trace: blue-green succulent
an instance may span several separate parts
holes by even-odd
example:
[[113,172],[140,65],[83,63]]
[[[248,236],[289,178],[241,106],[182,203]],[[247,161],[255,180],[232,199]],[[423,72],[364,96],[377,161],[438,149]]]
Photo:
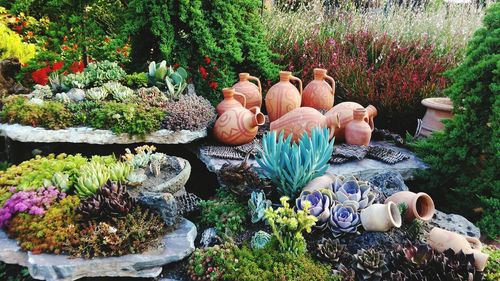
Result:
[[272,235],[268,234],[267,232],[263,231],[259,230],[261,231],[256,232],[252,238],[251,239],[250,245],[252,248],[253,249],[261,249],[265,247],[265,246],[269,244],[272,238]]
[[272,205],[270,200],[266,200],[266,197],[263,191],[254,191],[251,193],[251,197],[248,201],[248,206],[250,211],[252,223],[256,223],[264,219],[265,210]]

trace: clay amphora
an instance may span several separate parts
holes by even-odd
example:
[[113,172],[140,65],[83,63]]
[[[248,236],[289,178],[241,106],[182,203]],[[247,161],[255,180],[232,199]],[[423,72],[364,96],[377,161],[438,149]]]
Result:
[[[218,116],[221,116],[227,109],[237,107],[245,107],[246,105],[246,99],[245,95],[242,94],[237,92],[232,88],[224,88],[223,90],[224,100],[219,103],[216,108],[216,110],[218,114]],[[239,96],[240,98],[243,102],[241,104],[237,99],[236,101],[235,96]]]
[[371,139],[372,130],[369,124],[365,121],[366,115],[366,109],[362,108],[358,108],[353,110],[353,119],[347,125],[345,129],[345,140],[347,144],[356,145],[361,145],[368,146]]
[[[335,113],[339,113],[340,124],[340,128],[335,131],[335,139],[340,141],[345,139],[345,129],[347,125],[353,118],[353,110],[357,108],[363,108],[360,104],[353,102],[343,102],[336,105],[324,115],[328,116]],[[373,132],[374,127],[374,123],[373,119],[377,116],[377,110],[374,106],[370,105],[365,108],[367,113],[364,119],[370,126]]]
[[[267,112],[269,117],[270,122],[274,121],[280,118],[280,117],[294,109],[299,108],[301,104],[302,88],[302,82],[299,78],[292,76],[291,72],[281,71],[280,74],[280,82],[279,82],[271,87],[268,92],[265,99]],[[290,82],[290,80],[299,82],[299,87],[300,91],[294,86]]]
[[260,111],[260,107],[254,107],[249,110],[241,106],[239,107],[233,107],[226,110],[216,121],[213,130],[215,138],[222,143],[230,145],[242,145],[250,142],[256,137],[258,130],[258,126],[265,124],[265,116]]
[[447,97],[438,97],[434,98],[427,98],[421,101],[421,104],[428,108],[422,120],[422,125],[419,134],[428,137],[434,132],[444,130],[444,125],[442,121],[444,119],[449,119],[453,117],[453,104],[451,100]]
[[388,231],[392,228],[395,227],[399,228],[402,223],[402,219],[397,205],[391,201],[386,204],[374,204],[362,210],[360,215],[363,228],[367,231],[375,231],[384,232]]
[[327,172],[326,171],[325,175],[317,177],[313,179],[304,187],[302,191],[307,191],[311,193],[318,190],[325,189],[332,189],[332,185],[336,176]]
[[481,242],[477,238],[473,237],[465,236],[446,230],[440,228],[434,227],[429,234],[427,241],[430,246],[437,251],[442,252],[450,248],[457,253],[462,250],[466,254],[473,254],[474,256],[475,266],[478,271],[483,271],[488,261],[489,255],[481,252],[482,246]]
[[[260,80],[256,77],[252,76],[248,73],[240,73],[239,76],[240,81],[233,86],[236,92],[243,94],[246,98],[246,108],[249,109],[255,106],[260,108],[262,105],[262,89]],[[243,99],[239,96],[235,96],[235,99],[239,101],[243,104]],[[257,85],[256,85],[248,80],[252,80],[257,82]]]
[[[335,82],[333,78],[327,75],[327,69],[314,68],[314,80],[309,83],[304,89],[302,100],[302,106],[311,107],[317,109],[330,110],[333,106],[334,102],[335,86]],[[324,80],[326,79],[331,82],[331,86]]]
[[412,221],[416,218],[425,221],[429,221],[433,216],[435,212],[435,208],[434,203],[432,199],[428,194],[420,192],[421,193],[416,193],[408,191],[402,191],[394,194],[389,197],[385,200],[385,203],[392,202],[397,203],[395,204],[405,203],[408,207],[406,214],[402,214],[407,221]]
[[310,107],[299,107],[287,113],[278,119],[270,123],[270,130],[279,133],[284,130],[284,137],[288,137],[292,133],[292,141],[298,141],[303,133],[307,133],[311,137],[313,127],[330,128],[330,140],[333,136],[334,130],[338,128],[338,115],[336,114],[326,117],[317,110]]

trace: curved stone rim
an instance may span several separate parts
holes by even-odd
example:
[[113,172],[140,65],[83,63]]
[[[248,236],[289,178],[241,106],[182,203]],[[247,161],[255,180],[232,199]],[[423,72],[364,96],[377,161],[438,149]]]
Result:
[[153,132],[143,137],[139,136],[131,136],[125,133],[118,135],[109,130],[96,129],[87,127],[72,127],[58,130],[54,130],[17,124],[10,124],[0,123],[0,135],[7,137],[15,141],[41,143],[75,143],[98,144],[130,144],[148,142],[146,143],[165,144],[185,144],[206,137],[208,133],[208,129],[206,128],[196,131],[183,130],[177,131],[172,131],[164,129]]
[[453,105],[451,100],[447,97],[437,97],[433,98],[428,98],[424,99],[421,101],[422,105],[423,105],[429,108],[438,110],[447,111],[451,112],[453,109]]

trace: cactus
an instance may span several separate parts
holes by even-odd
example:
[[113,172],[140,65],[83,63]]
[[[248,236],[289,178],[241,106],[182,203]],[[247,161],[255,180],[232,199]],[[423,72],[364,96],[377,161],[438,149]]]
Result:
[[254,191],[251,193],[251,197],[248,201],[248,205],[251,215],[251,219],[252,223],[256,223],[264,219],[264,214],[266,209],[271,206],[271,202],[270,200],[266,200],[266,197],[263,191]]

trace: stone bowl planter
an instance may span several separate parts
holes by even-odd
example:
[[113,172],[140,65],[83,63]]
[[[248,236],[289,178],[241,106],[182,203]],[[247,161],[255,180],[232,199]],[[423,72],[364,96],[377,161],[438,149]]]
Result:
[[435,98],[428,98],[421,101],[421,104],[428,108],[422,120],[421,128],[419,134],[423,136],[428,137],[434,132],[438,131],[442,131],[444,129],[444,125],[442,122],[443,119],[451,119],[453,116],[452,109],[453,111],[453,105],[451,100],[447,97],[439,97]]
[[15,240],[8,238],[4,231],[0,231],[0,261],[9,264],[16,264],[27,267],[31,276],[36,279],[51,281],[71,281],[86,277],[126,277],[149,278],[157,277],[161,272],[164,265],[181,260],[190,255],[195,250],[194,241],[197,235],[197,230],[195,225],[188,220],[183,219],[175,230],[164,237],[162,242],[164,246],[152,249],[146,252],[139,254],[131,254],[118,257],[103,257],[91,259],[73,258],[65,255],[43,254],[34,255],[30,252],[26,252],[22,251]]

